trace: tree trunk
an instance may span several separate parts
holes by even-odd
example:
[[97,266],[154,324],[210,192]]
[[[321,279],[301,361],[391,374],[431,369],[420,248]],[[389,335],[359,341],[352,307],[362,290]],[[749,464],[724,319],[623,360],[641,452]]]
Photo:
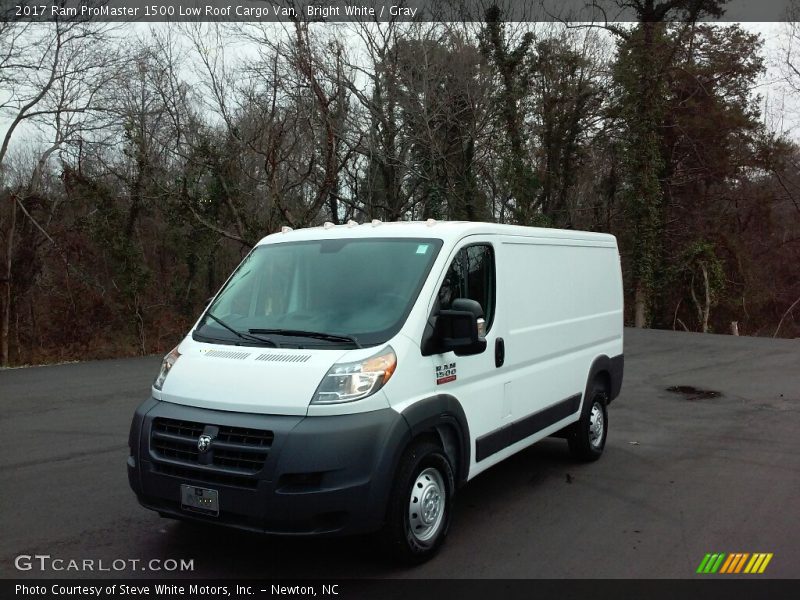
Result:
[[12,293],[12,255],[16,222],[16,209],[17,199],[15,195],[11,193],[10,197],[11,203],[11,213],[9,230],[7,236],[6,260],[4,284],[5,284],[2,320],[2,324],[0,327],[0,365],[7,367],[10,361],[9,354],[9,337]]
[[636,289],[634,301],[635,315],[635,327],[640,328],[645,328],[647,325],[647,292],[643,285],[639,284]]
[[708,333],[709,327],[709,319],[711,304],[711,299],[709,281],[708,273],[705,266],[701,265],[702,272],[704,280],[705,303],[703,309],[702,333]]

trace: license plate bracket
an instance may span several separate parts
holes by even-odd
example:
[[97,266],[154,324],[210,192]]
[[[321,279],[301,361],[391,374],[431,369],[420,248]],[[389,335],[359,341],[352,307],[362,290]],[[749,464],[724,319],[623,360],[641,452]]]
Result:
[[193,485],[181,484],[181,508],[188,511],[201,513],[212,516],[219,516],[219,493],[217,490],[195,486]]

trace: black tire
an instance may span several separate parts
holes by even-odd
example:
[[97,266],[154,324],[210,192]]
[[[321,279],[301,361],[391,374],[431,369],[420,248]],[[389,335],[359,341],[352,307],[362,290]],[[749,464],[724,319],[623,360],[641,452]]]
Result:
[[[595,461],[602,455],[606,441],[608,426],[607,404],[608,398],[608,391],[602,381],[595,380],[590,387],[587,399],[584,403],[579,421],[571,426],[569,434],[567,438],[571,455],[575,458],[582,461]],[[597,418],[603,418],[598,431]]]
[[[436,554],[444,541],[449,527],[454,486],[453,468],[439,445],[427,440],[420,440],[412,443],[405,452],[399,464],[387,511],[386,523],[381,535],[384,543],[395,558],[407,564],[419,564],[428,560]],[[421,508],[428,507],[427,511],[412,512],[412,504],[419,504]]]

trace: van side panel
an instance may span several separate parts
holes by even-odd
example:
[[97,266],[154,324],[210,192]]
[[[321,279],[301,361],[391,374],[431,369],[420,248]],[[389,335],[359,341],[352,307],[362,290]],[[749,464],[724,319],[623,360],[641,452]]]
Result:
[[[567,415],[560,407],[581,405],[571,402],[577,393],[582,399],[591,367],[597,357],[613,358],[622,356],[623,315],[621,278],[618,251],[615,242],[602,240],[544,239],[504,236],[497,249],[498,287],[498,314],[505,314],[505,359],[506,393],[510,394],[512,415],[505,435],[494,432],[496,439],[477,440],[492,450],[480,452],[472,476],[533,442],[577,420],[581,408]],[[539,426],[537,432],[525,424],[526,420]],[[530,433],[525,439],[520,439],[519,432]],[[509,444],[502,448],[504,438]]]

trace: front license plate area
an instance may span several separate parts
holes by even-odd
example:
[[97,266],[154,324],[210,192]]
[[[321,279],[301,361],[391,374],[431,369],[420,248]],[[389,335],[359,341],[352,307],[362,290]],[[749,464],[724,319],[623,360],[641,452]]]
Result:
[[181,486],[181,508],[185,510],[202,513],[207,515],[218,516],[219,512],[219,492],[216,490],[183,484]]

